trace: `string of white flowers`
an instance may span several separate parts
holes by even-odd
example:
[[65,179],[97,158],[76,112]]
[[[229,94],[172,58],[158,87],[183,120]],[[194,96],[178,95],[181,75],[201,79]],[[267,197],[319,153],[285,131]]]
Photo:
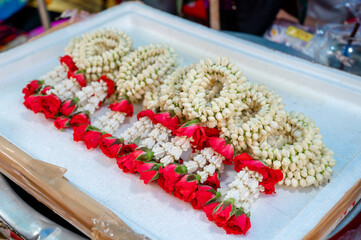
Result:
[[70,79],[66,78],[66,79],[54,85],[53,88],[48,91],[47,90],[47,94],[54,94],[59,97],[62,101],[64,101],[68,99],[74,98],[76,95],[81,89],[80,85],[79,84],[75,78],[70,77]]
[[104,101],[104,100],[107,96],[107,92],[108,88],[106,83],[102,80],[98,81],[92,82],[86,86],[81,89],[81,90],[76,92],[75,96],[79,99],[78,104],[78,111],[88,111],[90,115],[91,114],[94,114],[95,110],[96,110],[100,107],[99,103]]
[[66,54],[70,55],[78,68],[85,71],[85,77],[89,83],[91,81],[95,81],[103,75],[114,72],[116,70],[120,67],[122,57],[126,55],[131,49],[133,43],[130,37],[125,33],[116,29],[103,29],[101,30],[97,30],[93,32],[84,34],[76,39],[72,39],[68,46],[65,49]]
[[127,96],[133,103],[143,98],[146,92],[152,90],[162,84],[164,78],[173,71],[176,64],[176,58],[177,56],[173,49],[172,49],[167,46],[155,45],[152,44],[144,47],[140,47],[123,58],[121,66],[119,69],[119,73],[116,80],[117,91],[120,96]]
[[159,101],[160,93],[160,89],[161,88],[157,87],[145,93],[144,97],[143,104],[142,103],[144,109],[149,109],[156,110],[160,105]]
[[283,132],[279,135],[274,135],[270,136],[258,146],[252,146],[251,149],[256,158],[262,159],[271,167],[275,169],[281,169],[284,174],[284,179],[278,184],[284,184],[288,186],[296,187],[300,186],[305,187],[312,185],[318,186],[326,182],[332,173],[332,168],[337,163],[333,158],[333,152],[326,147],[322,140],[322,136],[320,130],[310,118],[301,113],[289,112],[286,119],[281,125]]
[[251,206],[255,200],[259,197],[260,192],[264,192],[264,187],[258,183],[262,182],[263,178],[261,174],[255,171],[250,171],[247,167],[239,171],[234,181],[229,184],[227,188],[222,188],[218,189],[218,190],[223,198],[223,200],[233,199],[234,203],[237,208],[243,208],[245,213],[249,213]]
[[160,159],[160,162],[164,164],[164,166],[166,166],[177,161],[180,159],[182,154],[187,151],[191,148],[191,143],[189,138],[185,136],[173,136],[169,142],[165,142],[161,145],[156,146],[153,150],[156,157],[156,159]]
[[191,174],[197,172],[197,174],[201,177],[200,182],[203,183],[207,180],[208,176],[211,176],[217,171],[221,173],[223,172],[224,165],[223,164],[224,157],[216,152],[215,152],[212,148],[208,147],[201,150],[202,151],[197,150],[193,153],[190,156],[188,161],[184,162],[184,164],[187,168],[187,172]]
[[44,81],[44,85],[47,86],[53,86],[58,83],[62,82],[67,79],[67,75],[68,71],[66,66],[64,65],[58,65],[51,71],[47,73],[39,78],[42,81]]
[[[235,109],[242,110],[245,105],[240,99],[244,97],[244,84],[246,80],[242,75],[242,73],[234,63],[230,63],[227,57],[223,58],[217,57],[214,62],[208,58],[204,61],[203,60],[197,65],[188,67],[185,71],[178,71],[165,81],[164,87],[161,90],[162,95],[160,103],[161,107],[165,110],[174,110],[178,117],[183,116],[188,120],[192,120],[198,118],[209,127],[220,127],[225,126],[226,121],[234,116]],[[174,96],[179,94],[179,97]]]
[[171,130],[170,130],[159,123],[157,123],[145,139],[144,137],[140,142],[140,146],[142,147],[146,147],[151,150],[152,150],[154,146],[159,145],[164,145],[169,139],[171,135]]
[[143,117],[139,119],[139,121],[134,122],[132,126],[126,129],[119,137],[123,139],[125,143],[125,144],[129,144],[133,142],[138,138],[142,139],[146,138],[154,127],[154,125],[152,121],[147,117]]
[[221,137],[227,137],[231,139],[236,151],[241,152],[249,147],[256,146],[269,136],[279,132],[281,127],[281,123],[285,120],[287,114],[283,111],[284,105],[280,103],[282,102],[282,98],[272,92],[263,85],[248,82],[243,85],[245,97],[241,101],[246,105],[243,110],[239,111],[237,108],[235,111],[234,117],[228,120],[226,124],[221,129]]
[[92,125],[100,129],[105,132],[113,135],[114,134],[119,130],[119,128],[124,121],[125,119],[126,113],[122,112],[120,112],[109,110],[106,114],[99,117],[97,121],[95,121]]

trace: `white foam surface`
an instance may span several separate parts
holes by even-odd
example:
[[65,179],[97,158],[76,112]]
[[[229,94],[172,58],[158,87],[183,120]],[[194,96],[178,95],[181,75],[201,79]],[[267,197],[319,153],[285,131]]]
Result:
[[[36,158],[68,169],[66,176],[70,182],[109,208],[137,232],[145,234],[153,239],[239,239],[239,236],[226,235],[224,230],[209,222],[203,212],[195,210],[189,205],[166,193],[156,184],[144,185],[137,175],[125,174],[117,166],[115,160],[105,157],[99,149],[88,151],[85,146],[72,140],[72,131],[60,132],[53,126],[53,122],[45,119],[41,114],[35,115],[23,106],[22,88],[30,81],[49,71],[58,64],[57,56],[65,55],[63,49],[71,38],[82,33],[103,27],[115,27],[125,31],[133,38],[135,47],[151,43],[166,43],[175,48],[179,55],[180,65],[195,63],[208,56],[213,57],[218,55],[227,56],[241,68],[249,80],[263,83],[283,97],[287,110],[301,111],[312,118],[321,129],[326,145],[334,150],[337,163],[329,184],[318,188],[294,189],[277,186],[275,196],[261,196],[253,206],[251,213],[252,228],[243,239],[299,239],[309,232],[344,194],[361,176],[361,79],[355,76],[308,62],[270,50],[246,41],[234,38],[160,12],[138,4],[123,4],[100,14],[92,19],[74,25],[0,55],[0,134]],[[228,172],[221,178],[225,182],[230,182],[234,173]]]

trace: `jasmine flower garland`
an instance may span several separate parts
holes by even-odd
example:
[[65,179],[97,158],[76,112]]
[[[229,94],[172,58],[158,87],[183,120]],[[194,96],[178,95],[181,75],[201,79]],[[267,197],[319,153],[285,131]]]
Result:
[[117,71],[121,65],[122,58],[130,51],[133,43],[130,37],[125,33],[116,29],[113,30],[109,29],[104,29],[84,34],[80,37],[73,39],[65,49],[66,54],[72,57],[73,60],[77,67],[85,72],[85,77],[88,82],[97,80],[104,75],[111,74],[115,71]]

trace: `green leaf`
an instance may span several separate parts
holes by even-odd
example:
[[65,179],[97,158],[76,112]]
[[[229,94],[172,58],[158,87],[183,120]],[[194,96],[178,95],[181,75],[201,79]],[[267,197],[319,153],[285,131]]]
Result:
[[189,121],[182,126],[184,128],[195,124],[200,122],[201,121],[197,118],[191,121]]
[[176,167],[174,171],[177,173],[182,175],[187,173],[187,169],[186,166],[182,165],[177,167]]
[[158,171],[153,177],[151,180],[151,181],[155,181],[156,180],[160,177],[160,173]]
[[198,181],[197,175],[188,175],[186,179],[187,182]]
[[142,137],[138,137],[132,142],[135,143],[137,145],[139,145],[141,138]]

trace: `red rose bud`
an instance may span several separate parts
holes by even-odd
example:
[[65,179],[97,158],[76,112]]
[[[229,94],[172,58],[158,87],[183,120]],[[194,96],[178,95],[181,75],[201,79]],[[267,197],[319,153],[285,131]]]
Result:
[[219,206],[222,204],[218,202],[212,202],[214,203],[206,204],[204,205],[202,211],[203,209],[203,213],[204,211],[209,221],[213,221],[214,220],[213,215],[214,210]]
[[221,131],[215,128],[213,128],[203,127],[203,128],[205,132],[207,137],[219,137],[220,132]]
[[182,173],[176,170],[180,169],[177,165],[173,164],[170,164],[165,167],[160,169],[159,174],[160,172],[160,176],[158,180],[158,183],[162,189],[168,193],[172,193],[174,190],[175,186],[179,180],[180,180],[183,174],[183,170]]
[[133,143],[131,144],[124,144],[121,148],[118,154],[118,156],[120,156],[125,155],[134,151],[138,148],[137,144]]
[[68,117],[64,116],[60,116],[59,118],[58,116],[54,122],[55,127],[60,130],[60,129],[64,129],[70,127],[70,119]]
[[214,151],[215,151],[226,158],[226,160],[222,162],[225,164],[231,165],[234,157],[234,148],[232,144],[221,138],[217,137],[210,137],[206,140],[208,141],[208,145],[214,149]]
[[112,111],[121,112],[125,113],[127,117],[132,117],[133,115],[133,107],[132,103],[125,99],[123,99],[118,102],[110,104],[108,108],[112,110]]
[[150,162],[148,163],[143,163],[142,165],[138,166],[138,171],[140,175],[140,179],[144,181],[145,184],[148,184],[149,182],[157,180],[159,177],[160,176],[159,171],[161,165],[154,162]]
[[70,124],[72,127],[76,126],[85,125],[83,124],[90,125],[90,120],[89,116],[85,113],[77,113],[79,114],[74,114],[71,119],[70,122]]
[[60,113],[66,116],[70,116],[77,108],[78,107],[77,102],[80,100],[77,98],[73,98],[75,99],[70,99],[66,101],[61,105],[60,109]]
[[42,97],[41,99],[41,103],[42,111],[47,119],[50,118],[54,118],[55,116],[58,112],[60,108],[61,104],[61,100],[56,95],[50,94],[52,95],[47,95]]
[[161,124],[165,127],[173,131],[177,129],[179,124],[179,120],[177,116],[170,117],[170,113],[166,112],[167,113],[159,113],[154,115],[153,118],[156,122]]
[[119,152],[123,145],[123,141],[121,139],[114,137],[110,134],[105,134],[101,136],[99,142],[99,147],[104,154],[108,157],[111,158],[113,158],[117,157]]
[[221,205],[216,208],[213,213],[213,219],[217,226],[220,227],[227,223],[227,222],[231,217],[233,215],[232,210],[235,210],[235,206],[234,208],[233,205],[230,201],[224,201]]
[[178,198],[184,200],[185,202],[189,202],[192,201],[195,197],[195,191],[197,190],[198,184],[198,180],[196,176],[194,175],[184,175],[176,184],[174,190],[174,195]]
[[242,215],[237,216],[237,214],[232,216],[229,220],[223,227],[226,231],[227,234],[236,234],[234,235],[242,234],[246,234],[249,229],[250,229],[251,225],[250,218],[244,213],[240,214]]
[[101,79],[102,80],[106,83],[108,90],[107,90],[108,92],[107,97],[110,97],[115,91],[115,85],[114,81],[106,77],[106,75],[104,75],[99,79],[98,80],[99,83]]
[[138,172],[138,169],[140,165],[145,164],[141,161],[136,159],[140,156],[147,153],[140,149],[126,155],[120,156],[122,157],[117,158],[117,161],[118,167],[122,169],[126,174],[128,172],[133,173]]
[[201,149],[204,148],[207,137],[205,133],[204,128],[198,125],[199,119],[194,120],[186,123],[182,125],[182,126],[175,130],[175,135],[180,136],[186,136],[193,139],[192,145],[197,149]]
[[153,124],[154,124],[158,123],[153,119],[153,116],[156,114],[152,111],[154,110],[148,109],[146,110],[144,110],[139,113],[138,112],[137,118],[138,122],[140,118],[147,117],[152,120]]
[[89,149],[95,148],[98,146],[100,138],[102,134],[100,130],[92,126],[88,126],[85,133],[83,135],[82,139],[85,144],[88,150]]
[[26,96],[24,103],[24,104],[27,108],[31,110],[35,113],[41,112],[42,110],[41,99],[44,97],[40,95],[31,95],[27,97]]
[[202,209],[206,203],[208,203],[216,199],[219,195],[212,187],[208,186],[201,185],[197,187],[199,188],[195,191],[195,197],[191,202],[192,205],[194,209]]
[[84,134],[86,130],[89,125],[88,124],[85,124],[81,125],[73,126],[73,140],[77,142],[82,141],[83,137]]
[[218,172],[215,172],[212,176],[208,176],[207,180],[204,183],[204,185],[207,185],[215,189],[221,188],[220,187],[220,182]]
[[82,88],[83,87],[87,86],[87,83],[83,72],[79,71],[74,71],[76,72],[71,72],[68,73],[69,76],[69,74],[70,73],[70,78],[71,77],[75,79],[79,84]]
[[47,90],[48,92],[51,88],[51,86],[47,86],[41,90],[40,94],[47,95]]
[[43,82],[38,80],[34,80],[32,81],[28,84],[26,86],[22,91],[22,92],[24,95],[24,99],[31,95],[36,94],[41,88],[43,84]]
[[270,194],[275,193],[275,184],[282,180],[283,178],[283,174],[281,170],[277,169],[272,169],[268,167],[265,163],[259,160],[254,159],[246,153],[242,153],[234,158],[234,166],[236,171],[238,172],[241,170],[246,167],[250,170],[255,171],[263,175],[263,180],[259,184],[264,186],[266,194]]
[[65,64],[68,67],[69,71],[69,72],[73,72],[78,70],[78,69],[73,61],[73,59],[68,55],[64,55],[66,56],[60,57],[60,62],[61,64]]

